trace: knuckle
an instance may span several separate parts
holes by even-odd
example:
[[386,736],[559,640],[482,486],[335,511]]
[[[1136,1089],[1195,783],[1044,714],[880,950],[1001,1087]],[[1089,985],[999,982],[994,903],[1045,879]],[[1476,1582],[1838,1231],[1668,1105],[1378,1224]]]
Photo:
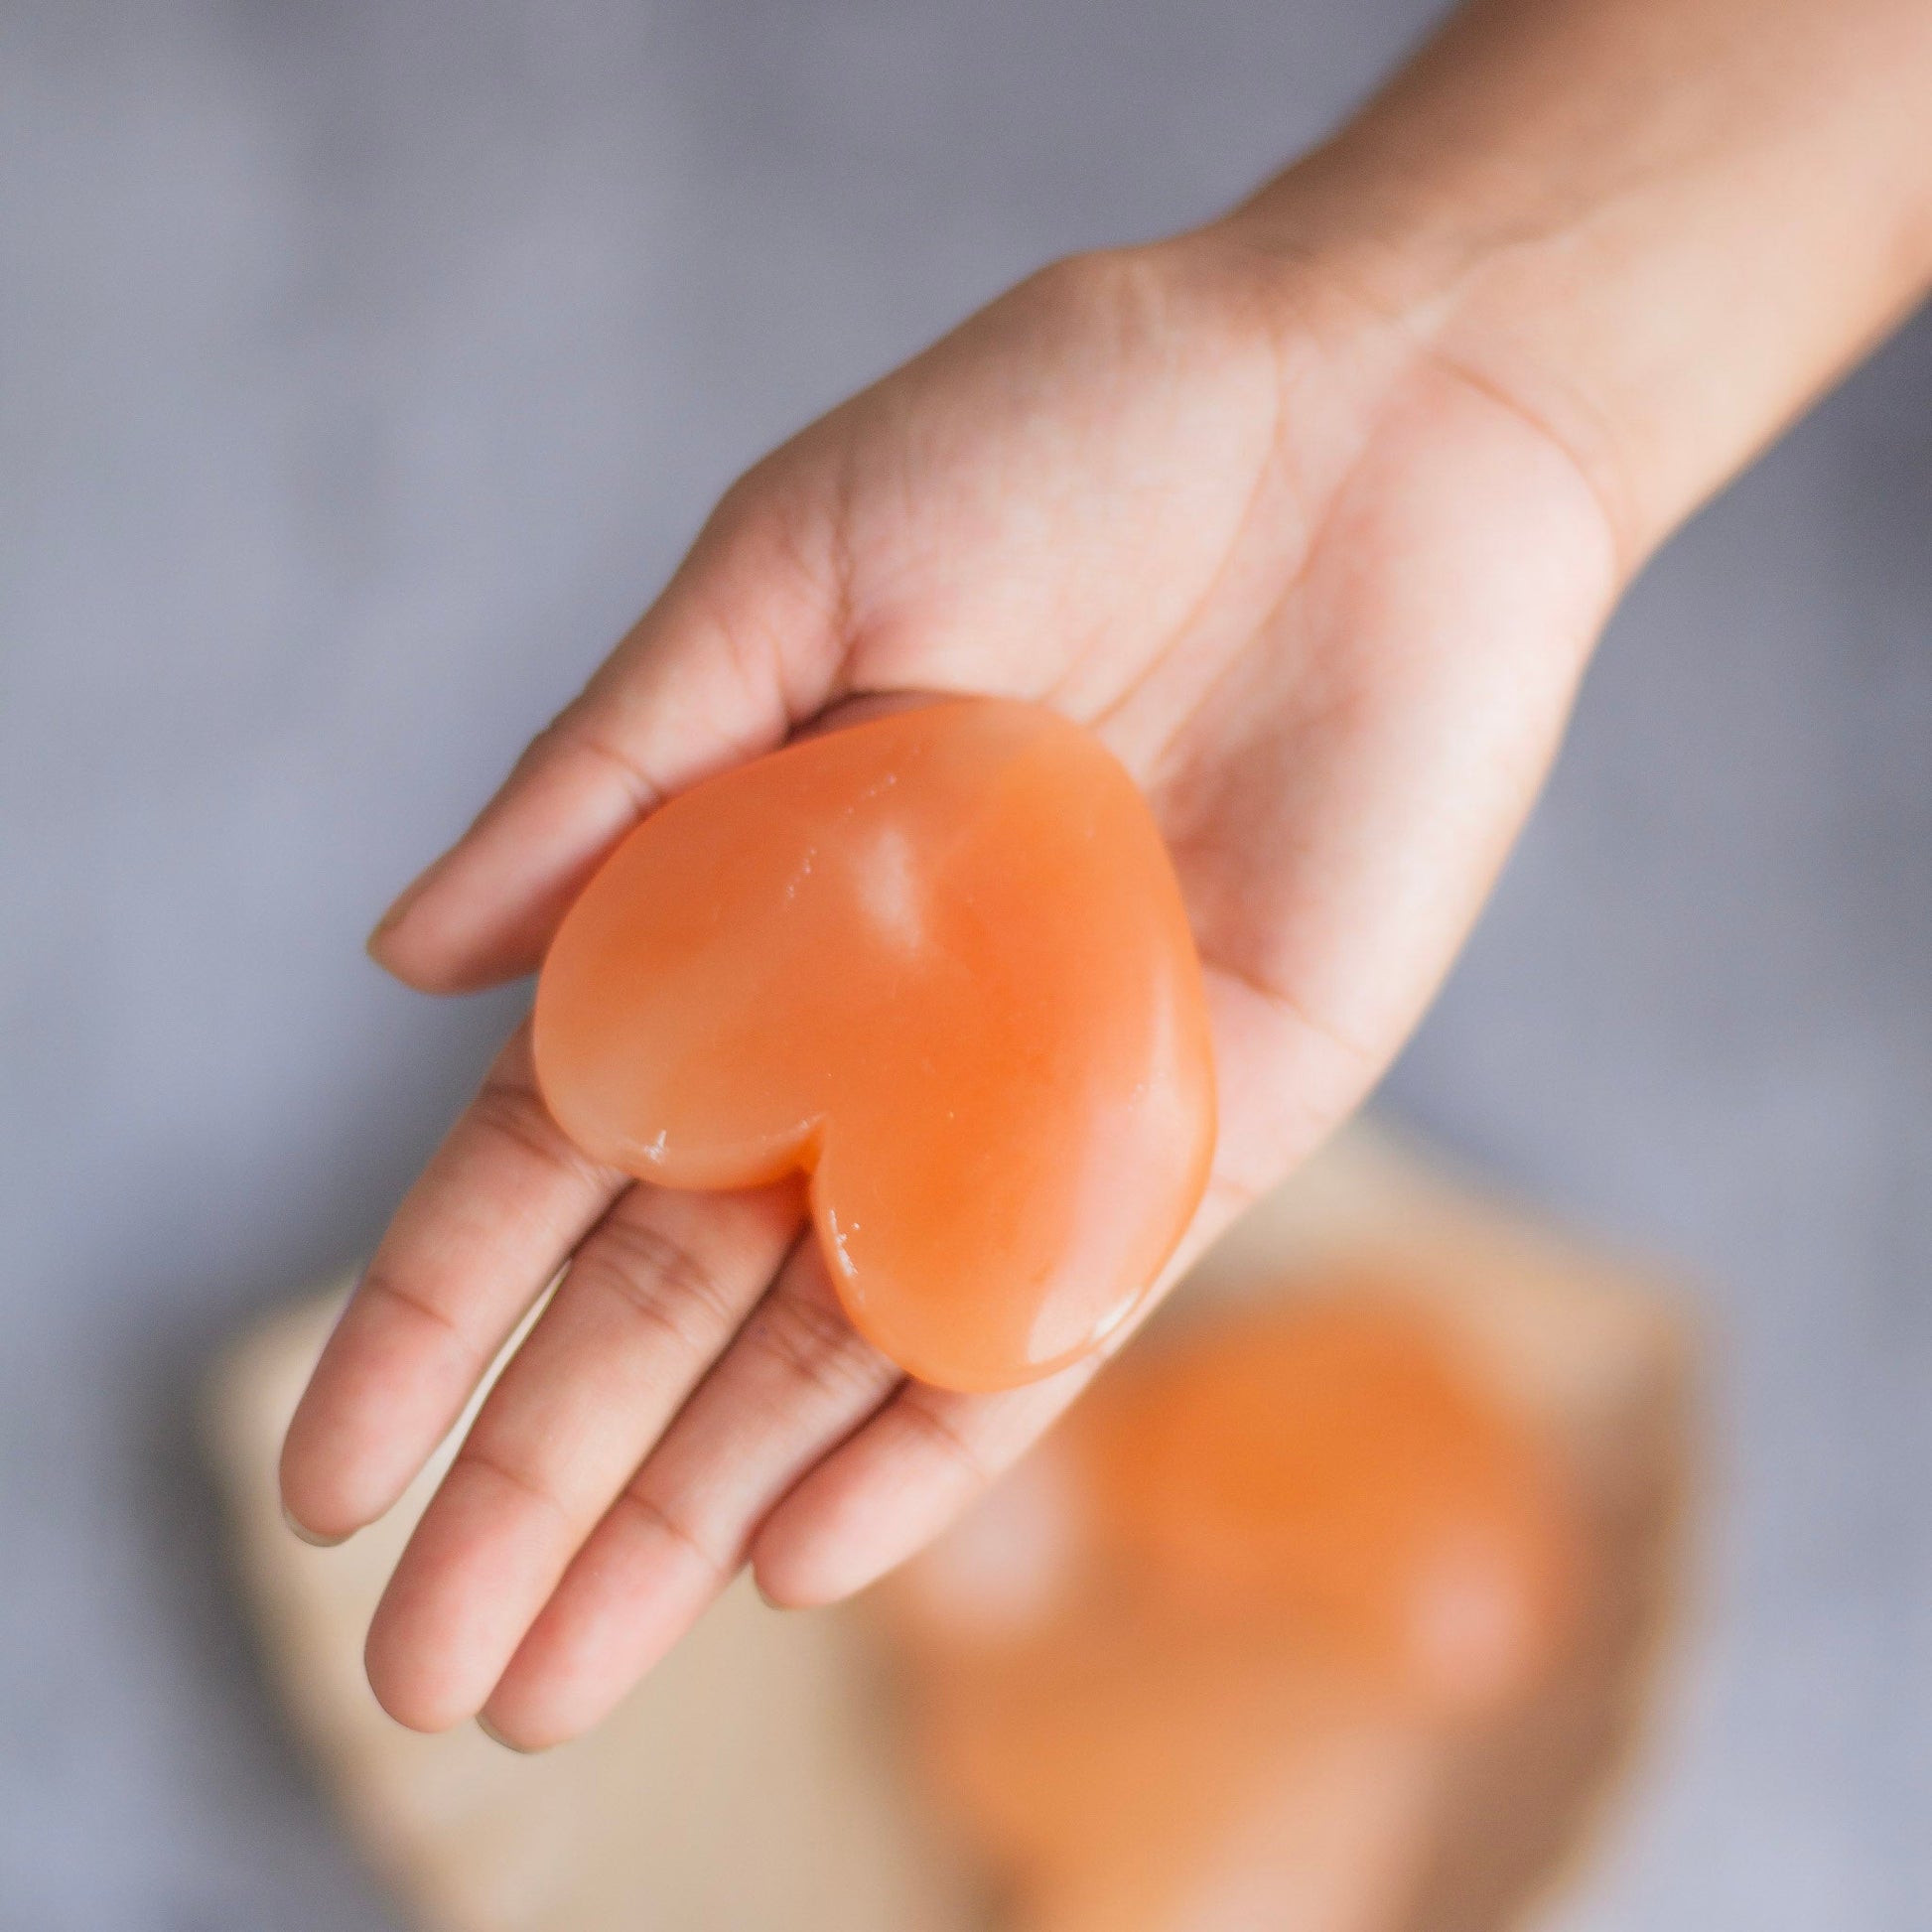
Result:
[[759,1319],[757,1341],[788,1377],[830,1394],[841,1394],[877,1380],[885,1359],[860,1335],[835,1306],[810,1296],[778,1294],[768,1300]]
[[992,1481],[993,1473],[973,1444],[926,1403],[909,1394],[898,1406],[905,1425],[929,1447],[974,1483],[982,1486]]
[[624,1306],[635,1317],[690,1352],[709,1351],[719,1330],[730,1325],[735,1311],[716,1271],[691,1247],[648,1223],[616,1218],[606,1224],[576,1263],[578,1275]]
[[762,459],[736,477],[718,497],[706,521],[706,532],[715,540],[724,541],[755,524],[763,512],[770,483],[769,459]]
[[471,1120],[484,1135],[508,1143],[540,1163],[586,1173],[599,1171],[574,1145],[553,1120],[533,1085],[521,1077],[494,1072],[484,1081],[472,1104]]
[[546,1515],[568,1520],[569,1512],[556,1492],[538,1473],[477,1440],[475,1434],[462,1446],[452,1469],[453,1475],[460,1470],[515,1497],[522,1505],[534,1507]]
[[1157,316],[1165,301],[1168,284],[1153,250],[1130,247],[1091,249],[1062,257],[1037,270],[1021,285],[1027,296],[1053,312],[1087,316],[1098,314],[1145,320]]
[[786,494],[791,468],[788,446],[782,445],[758,459],[731,482],[716,500],[706,520],[700,541],[725,546],[760,533]]
[[405,1287],[386,1272],[373,1267],[364,1274],[355,1291],[355,1301],[365,1308],[383,1306],[462,1345],[466,1352],[475,1352],[472,1339],[451,1312],[419,1292]]
[[721,1555],[681,1512],[634,1485],[620,1496],[618,1508],[627,1510],[640,1519],[647,1529],[684,1549],[707,1571],[721,1580],[737,1567],[738,1553]]
[[625,749],[600,731],[588,718],[580,701],[559,714],[535,741],[531,750],[546,755],[568,756],[595,763],[614,776],[627,796],[634,813],[641,818],[663,801],[663,789]]

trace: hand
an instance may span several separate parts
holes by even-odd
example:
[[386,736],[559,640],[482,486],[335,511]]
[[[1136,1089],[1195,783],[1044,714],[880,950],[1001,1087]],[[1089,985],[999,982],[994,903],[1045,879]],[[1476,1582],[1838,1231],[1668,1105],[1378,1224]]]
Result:
[[[375,956],[415,986],[459,991],[527,972],[599,856],[662,797],[856,701],[975,690],[1048,702],[1101,733],[1144,785],[1173,852],[1208,974],[1222,1111],[1217,1169],[1186,1254],[1311,1149],[1380,1074],[1440,978],[1529,804],[1598,624],[1639,556],[1932,277],[1932,172],[1920,127],[1932,19],[1915,0],[1475,0],[1353,129],[1236,215],[1190,237],[1051,268],[763,462],[730,492],[660,601],[377,932]],[[519,1034],[397,1214],[294,1417],[282,1469],[291,1518],[326,1538],[349,1533],[392,1505],[549,1280],[570,1269],[487,1400],[398,1568],[369,1635],[370,1681],[403,1723],[436,1729],[479,1712],[507,1742],[540,1747],[595,1724],[749,1559],[766,1595],[788,1605],[837,1599],[916,1549],[1067,1406],[1094,1364],[999,1396],[953,1396],[907,1382],[844,1322],[803,1225],[800,1189],[673,1195],[589,1165],[546,1118]]]
[[[565,904],[616,836],[665,795],[867,694],[980,690],[1047,702],[1099,731],[1146,787],[1175,858],[1206,966],[1223,1108],[1217,1169],[1189,1250],[1317,1143],[1381,1071],[1442,973],[1533,793],[1615,576],[1605,518],[1573,460],[1522,414],[1432,358],[1403,326],[1221,232],[1051,268],[760,465],[730,493],[664,596],[376,938],[377,957],[415,986],[456,991],[530,971]],[[588,1165],[545,1116],[521,1031],[394,1219],[290,1430],[283,1478],[291,1512],[316,1531],[344,1534],[386,1510],[447,1429],[517,1319],[567,1260],[571,1271],[491,1394],[400,1564],[369,1638],[370,1680],[402,1722],[435,1729],[483,1709],[502,1736],[542,1745],[594,1724],[750,1557],[765,1594],[790,1605],[841,1597],[918,1547],[1066,1407],[1094,1365],[1001,1396],[956,1396],[907,1382],[845,1322],[802,1223],[797,1186],[724,1197],[669,1193]]]

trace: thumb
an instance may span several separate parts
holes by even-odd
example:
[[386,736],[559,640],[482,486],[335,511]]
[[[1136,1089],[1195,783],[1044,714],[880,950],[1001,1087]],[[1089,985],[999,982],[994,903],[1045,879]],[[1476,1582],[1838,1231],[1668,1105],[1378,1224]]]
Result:
[[404,982],[429,992],[467,992],[532,971],[566,908],[611,846],[661,801],[708,773],[766,751],[834,696],[844,653],[844,588],[836,521],[829,504],[759,469],[749,474],[725,496],[665,590],[576,698],[530,745],[468,831],[401,895],[370,936],[371,957]]

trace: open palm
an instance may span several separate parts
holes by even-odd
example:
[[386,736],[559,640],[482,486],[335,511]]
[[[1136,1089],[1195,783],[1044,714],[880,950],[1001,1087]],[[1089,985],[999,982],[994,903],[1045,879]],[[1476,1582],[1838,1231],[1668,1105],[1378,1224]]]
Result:
[[[767,459],[731,491],[661,599],[376,936],[377,957],[414,986],[460,991],[530,971],[567,902],[615,839],[663,797],[844,706],[932,692],[989,692],[1045,702],[1098,731],[1146,788],[1173,853],[1208,975],[1222,1112],[1215,1174],[1183,1259],[1350,1110],[1392,1056],[1446,968],[1531,799],[1618,575],[1609,526],[1576,463],[1525,412],[1437,353],[1426,329],[1358,302],[1315,268],[1262,256],[1218,228],[1155,248],[1083,258],[1046,271]],[[370,1632],[370,1681],[396,1718],[435,1729],[481,1712],[506,1741],[540,1747],[596,1723],[749,1559],[766,1595],[788,1605],[830,1600],[860,1587],[924,1542],[1069,1404],[1094,1364],[1001,1395],[956,1396],[908,1381],[846,1323],[809,1240],[795,1184],[721,1196],[666,1192],[587,1163],[545,1115],[520,1032],[395,1217],[293,1421],[282,1468],[290,1514],[318,1538],[345,1535],[387,1510],[457,1417],[491,1358],[561,1266],[571,1269],[487,1400],[401,1563]]]

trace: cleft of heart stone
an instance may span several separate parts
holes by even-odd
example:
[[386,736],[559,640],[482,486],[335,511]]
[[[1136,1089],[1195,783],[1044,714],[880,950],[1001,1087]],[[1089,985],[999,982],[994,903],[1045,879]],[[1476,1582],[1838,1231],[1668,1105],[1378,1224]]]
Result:
[[621,842],[563,919],[535,996],[534,1048],[539,1084],[558,1123],[589,1156],[658,1185],[707,1189],[749,1187],[803,1170],[827,1268],[853,1324],[909,1375],[955,1390],[994,1390],[1041,1377],[1097,1346],[1145,1298],[1198,1207],[1214,1146],[1214,1079],[1200,969],[1169,856],[1139,788],[1099,740],[1047,710],[1011,701],[964,698],[811,737],[701,782],[655,811]]

